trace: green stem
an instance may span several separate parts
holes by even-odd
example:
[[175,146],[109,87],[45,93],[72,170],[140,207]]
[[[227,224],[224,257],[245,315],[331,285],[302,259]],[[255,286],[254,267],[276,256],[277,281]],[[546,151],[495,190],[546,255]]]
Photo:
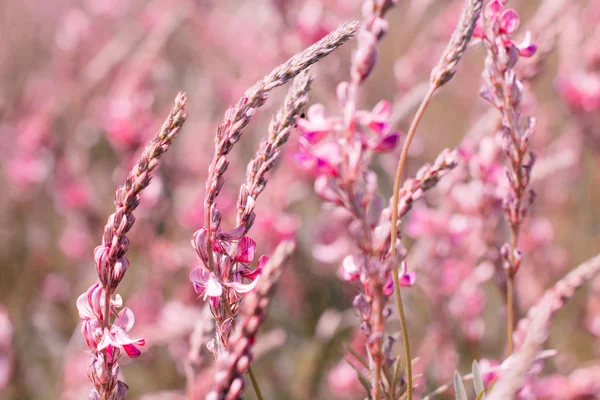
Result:
[[[397,231],[399,194],[402,175],[407,158],[410,145],[414,137],[418,125],[423,115],[426,108],[438,87],[437,85],[431,85],[425,97],[419,107],[412,122],[402,149],[395,176],[391,218],[391,245],[390,249],[392,256],[396,256],[396,249]],[[399,283],[398,274],[399,265],[394,262],[393,274],[394,290],[399,314],[401,322],[401,326],[404,344],[407,378],[407,399],[412,400],[412,370],[409,341]]]
[[249,365],[248,368],[248,374],[255,392],[258,400],[264,400],[263,396],[257,381],[251,367]]
[[508,355],[510,356],[513,352],[513,339],[512,335],[514,330],[514,277],[507,273],[507,339]]
[[[406,321],[403,305],[400,289],[398,274],[394,273],[393,277],[395,294],[401,325],[406,364],[407,384],[407,391],[408,399],[411,400],[413,387],[412,376],[412,361]],[[395,389],[395,382],[398,377],[395,376],[392,385],[394,391]],[[394,375],[398,372],[399,368],[397,368]],[[391,395],[394,395],[393,391]]]

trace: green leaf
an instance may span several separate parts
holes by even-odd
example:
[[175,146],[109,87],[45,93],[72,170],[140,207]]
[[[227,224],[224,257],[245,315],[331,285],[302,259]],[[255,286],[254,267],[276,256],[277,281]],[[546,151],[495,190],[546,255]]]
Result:
[[454,381],[454,387],[456,395],[456,400],[468,400],[465,388],[462,379],[461,375],[456,371],[455,370]]
[[367,361],[356,351],[352,348],[348,346],[346,350],[350,353],[367,369],[369,369],[369,367]]
[[371,398],[370,393],[371,395],[371,384],[369,380],[356,366],[346,359],[347,360],[345,360],[348,364],[357,374],[360,382],[365,389],[369,395],[369,398]]
[[485,398],[485,389],[483,380],[480,369],[477,362],[473,360],[472,370],[474,389],[475,389],[475,393],[479,393],[481,397],[477,397],[482,399]]

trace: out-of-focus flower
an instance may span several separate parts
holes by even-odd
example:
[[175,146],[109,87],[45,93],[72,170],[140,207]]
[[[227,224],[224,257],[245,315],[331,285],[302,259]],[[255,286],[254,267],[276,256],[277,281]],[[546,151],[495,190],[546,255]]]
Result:
[[[524,39],[521,43],[515,43],[512,38],[512,34],[519,28],[520,20],[518,13],[513,9],[504,9],[505,0],[494,0],[489,3],[482,14],[473,33],[473,37],[480,38],[486,40],[499,40],[510,56],[512,47],[517,50],[517,54],[523,57],[530,57],[534,55],[537,49],[536,45],[531,44],[531,34],[527,32]],[[485,19],[490,23],[485,26],[482,21]]]

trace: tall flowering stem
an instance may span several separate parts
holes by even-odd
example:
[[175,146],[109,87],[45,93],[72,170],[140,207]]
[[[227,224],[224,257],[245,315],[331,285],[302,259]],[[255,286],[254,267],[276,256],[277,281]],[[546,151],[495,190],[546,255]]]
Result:
[[[473,34],[483,6],[483,0],[467,0],[456,28],[447,46],[438,63],[431,73],[429,88],[415,115],[407,133],[395,175],[392,209],[397,210],[399,206],[401,181],[408,154],[409,149],[419,123],[425,111],[435,92],[452,78],[455,73],[456,66],[462,57]],[[392,275],[394,279],[394,289],[397,305],[402,327],[408,382],[408,399],[412,400],[412,372],[410,350],[399,281],[397,271],[399,266],[395,265],[395,271]],[[391,218],[392,223],[390,249],[392,257],[396,255],[398,233],[400,229],[399,222],[400,216],[397,212],[393,212]]]
[[[228,339],[244,295],[253,289],[258,281],[257,279],[268,259],[264,256],[259,259],[255,269],[249,268],[254,258],[256,243],[253,239],[246,235],[251,227],[255,217],[254,208],[257,199],[268,183],[267,173],[271,170],[308,100],[308,94],[312,80],[307,70],[303,70],[295,78],[282,106],[271,121],[267,138],[260,143],[258,152],[248,165],[246,182],[240,188],[238,203],[237,228],[227,233],[219,232],[220,216],[218,210],[214,209],[212,214],[217,232],[215,241],[211,243],[215,270],[210,269],[209,252],[205,246],[206,228],[201,229],[195,233],[192,243],[201,259],[203,264],[192,271],[190,278],[197,292],[203,294],[205,299],[210,297],[209,305],[216,322],[216,339],[210,344],[214,354],[218,359],[218,353],[226,348]],[[259,386],[249,365],[248,371],[258,398],[262,398]]]
[[390,364],[391,337],[386,339],[384,328],[388,314],[385,309],[389,293],[386,293],[387,282],[391,282],[389,261],[382,252],[388,238],[385,233],[390,221],[378,221],[382,208],[382,202],[377,193],[377,176],[369,167],[373,154],[392,151],[399,141],[399,132],[391,131],[389,120],[391,109],[389,102],[381,101],[372,111],[358,110],[356,104],[359,87],[369,76],[377,61],[377,44],[388,30],[388,23],[382,18],[396,1],[384,0],[373,1],[369,0],[363,3],[363,19],[358,35],[358,47],[353,56],[351,67],[351,81],[339,83],[337,93],[341,117],[327,117],[324,105],[316,104],[310,108],[305,119],[299,120],[298,125],[301,132],[301,149],[295,156],[298,165],[316,175],[315,190],[326,201],[349,212],[352,217],[351,234],[359,254],[345,258],[342,269],[343,280],[361,280],[362,292],[353,301],[363,320],[362,329],[368,339],[367,349],[369,353],[371,380],[369,391],[373,399],[380,399],[385,388],[382,381],[382,369]]
[[[262,256],[254,270],[248,267],[254,260],[255,241],[246,235],[253,224],[255,216],[253,211],[256,198],[263,189],[266,182],[265,175],[278,155],[278,148],[285,143],[290,128],[297,117],[294,113],[300,109],[306,101],[306,95],[310,80],[303,78],[306,87],[293,89],[298,97],[294,100],[287,101],[286,106],[294,108],[278,114],[282,120],[271,125],[272,130],[281,129],[280,133],[273,132],[270,137],[272,141],[260,150],[266,152],[258,157],[259,161],[253,160],[249,168],[249,181],[241,188],[238,220],[240,224],[233,230],[222,233],[220,228],[221,216],[214,204],[224,183],[224,175],[229,164],[227,157],[235,144],[240,140],[243,130],[259,107],[263,105],[273,89],[286,83],[340,46],[353,36],[357,28],[357,23],[348,23],[341,26],[335,31],[274,69],[247,90],[240,100],[226,111],[225,116],[218,128],[215,139],[215,155],[209,167],[204,206],[205,226],[194,234],[193,245],[204,264],[195,269],[190,276],[196,290],[204,295],[204,299],[210,297],[211,309],[217,323],[216,340],[211,344],[215,356],[226,343],[234,319],[243,295],[253,289],[257,277],[268,258]],[[250,280],[245,285],[242,280]]]
[[[255,267],[251,267],[255,257],[256,242],[246,235],[251,227],[255,217],[254,208],[256,200],[267,184],[267,174],[273,166],[308,100],[308,92],[312,81],[307,71],[303,71],[295,78],[282,106],[272,120],[267,138],[260,143],[258,152],[247,167],[247,179],[240,189],[238,205],[237,228],[228,232],[221,232],[220,227],[221,215],[215,207],[211,214],[213,226],[216,231],[215,238],[211,242],[211,252],[205,245],[207,228],[203,228],[195,233],[192,244],[203,263],[191,272],[190,277],[196,291],[207,299],[216,322],[216,340],[210,343],[215,358],[226,347],[228,338],[245,294],[254,289],[262,270],[268,259],[264,256],[260,257]],[[210,253],[213,258],[213,269],[210,268]]]
[[518,246],[518,238],[521,225],[535,196],[533,191],[529,188],[531,173],[535,160],[534,154],[529,151],[529,139],[535,128],[535,119],[530,117],[524,120],[521,114],[521,101],[523,93],[523,85],[516,75],[514,68],[520,57],[531,57],[537,48],[530,44],[528,34],[525,43],[515,44],[510,37],[519,26],[519,17],[515,10],[509,9],[504,10],[504,1],[495,0],[487,5],[481,22],[476,32],[476,36],[481,38],[487,49],[487,54],[483,76],[484,83],[481,92],[482,97],[498,109],[501,114],[501,119],[503,138],[503,147],[507,162],[506,172],[509,184],[509,190],[503,202],[503,206],[511,234],[510,241],[504,244],[500,250],[507,279],[507,340],[508,354],[512,354],[513,348],[512,334],[514,329],[514,281],[522,260],[522,253]]
[[[351,78],[350,82],[341,84],[338,90],[344,92],[344,121],[347,143],[355,142],[356,114],[356,106],[359,87],[371,73],[378,58],[377,44],[387,32],[388,24],[384,18],[386,13],[394,6],[397,0],[368,0],[363,3],[363,20],[358,35],[358,47],[353,57],[350,72]],[[381,338],[372,343],[370,353],[375,364],[375,368],[372,387],[374,399],[378,400],[380,396],[382,365],[384,361],[381,355],[383,344],[384,308],[386,303],[382,294],[384,287],[380,285],[371,292],[374,296],[371,303],[373,310],[373,325],[380,334]],[[347,182],[342,186],[342,190],[346,190],[350,200],[355,195],[352,185],[354,184],[356,167],[352,165],[356,160],[356,147],[348,146],[342,146],[342,169],[348,172],[346,177]],[[366,221],[362,221],[363,228],[366,240],[370,240]],[[399,136],[393,136],[388,140],[393,141],[394,148]],[[358,218],[362,219],[361,213],[356,207],[355,213]]]
[[96,400],[120,400],[125,398],[127,391],[127,385],[118,380],[119,368],[118,361],[123,350],[130,358],[136,358],[141,354],[137,347],[145,344],[144,339],[132,339],[127,335],[134,325],[134,314],[129,308],[125,307],[118,311],[122,306],[122,298],[115,292],[128,267],[129,262],[125,254],[129,246],[129,241],[126,235],[133,225],[135,220],[133,212],[140,203],[141,192],[150,184],[153,170],[158,166],[160,157],[170,148],[173,138],[177,135],[187,118],[185,107],[188,97],[183,93],[179,93],[169,115],[158,134],[147,144],[140,158],[127,177],[125,183],[117,189],[115,196],[116,211],[109,218],[104,230],[103,243],[94,250],[95,263],[100,283],[95,284],[77,299],[77,305],[82,322],[82,331],[85,341],[92,353],[88,375],[94,386],[89,398]]
[[[249,123],[251,118],[258,108],[263,105],[273,89],[287,83],[302,71],[329,54],[353,36],[357,27],[356,23],[345,24],[310,47],[294,56],[286,62],[277,67],[246,91],[236,105],[228,109],[223,120],[218,127],[215,139],[215,155],[209,167],[208,177],[206,182],[205,213],[205,226],[207,234],[205,236],[205,245],[208,250],[208,267],[212,272],[215,268],[211,242],[216,239],[215,214],[213,206],[218,195],[224,183],[224,175],[228,166],[227,156],[233,147],[241,137],[243,128]],[[248,230],[251,225],[253,221],[248,221]]]
[[267,319],[267,312],[276,283],[283,267],[293,252],[296,244],[292,241],[284,241],[278,246],[273,255],[266,264],[257,284],[255,291],[248,295],[243,306],[240,320],[234,332],[228,340],[227,348],[218,360],[213,389],[207,396],[207,400],[239,399],[244,388],[244,375],[249,371],[249,367],[252,360],[252,349],[259,327]]
[[[375,154],[391,151],[397,146],[400,134],[391,130],[391,105],[386,101],[381,101],[371,111],[356,109],[357,90],[374,68],[377,57],[377,43],[387,31],[387,22],[382,18],[395,2],[389,1],[366,1],[363,5],[363,22],[358,34],[358,48],[353,57],[350,82],[343,82],[338,85],[338,101],[342,116],[327,116],[323,105],[317,104],[310,108],[305,119],[299,120],[298,125],[301,132],[301,150],[295,155],[298,165],[316,175],[315,190],[323,199],[335,207],[343,209],[351,218],[349,233],[356,247],[356,254],[345,257],[339,275],[346,281],[359,282],[361,291],[352,301],[362,320],[361,329],[367,337],[368,367],[370,374],[369,390],[371,398],[379,399],[383,396],[398,398],[406,391],[411,392],[412,376],[405,381],[399,378],[399,365],[391,355],[393,339],[385,333],[385,324],[391,312],[386,306],[392,293],[395,279],[400,285],[409,286],[414,285],[415,275],[392,269],[402,261],[404,251],[400,243],[396,243],[400,250],[390,255],[391,208],[383,209],[383,202],[379,194],[376,174],[368,167]],[[405,200],[403,204],[406,212],[415,200],[427,189],[434,185],[443,173],[454,166],[449,153],[443,153],[432,167],[426,165],[415,180],[408,181],[404,192]]]
[[524,380],[536,358],[541,347],[548,337],[551,317],[565,305],[566,301],[572,297],[577,289],[600,273],[600,255],[596,255],[572,270],[544,294],[541,298],[529,311],[527,317],[520,321],[514,335],[518,348],[514,355],[509,359],[510,364],[506,366],[506,372],[487,398],[494,400],[513,398],[521,388]]

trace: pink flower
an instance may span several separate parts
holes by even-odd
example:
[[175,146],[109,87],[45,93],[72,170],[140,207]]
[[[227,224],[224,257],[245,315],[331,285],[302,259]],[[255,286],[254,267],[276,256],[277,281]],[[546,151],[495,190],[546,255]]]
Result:
[[[209,297],[216,299],[220,298],[223,292],[223,286],[229,287],[239,294],[244,294],[253,290],[256,285],[259,274],[267,260],[267,257],[262,257],[256,269],[252,271],[247,268],[234,272],[232,282],[221,282],[214,273],[202,266],[197,267],[191,271],[189,278],[193,285],[196,292],[203,296],[204,301]],[[253,279],[250,283],[246,284],[242,283],[243,278]]]
[[[79,296],[76,304],[79,312],[79,316],[82,320],[97,319],[101,322],[104,318],[104,309],[106,298],[105,292],[100,284],[94,284],[86,292]],[[114,312],[115,308],[120,308],[122,305],[122,299],[120,295],[116,294],[110,305],[111,311]]]
[[394,132],[384,136],[378,140],[372,143],[370,147],[373,151],[380,152],[388,152],[394,150],[399,142],[400,136],[399,132]]
[[125,307],[118,313],[117,317],[110,328],[104,327],[103,337],[97,348],[98,351],[108,349],[109,354],[113,354],[112,348],[120,348],[131,358],[136,358],[141,354],[140,350],[135,346],[145,346],[145,339],[131,339],[128,335],[134,324],[135,320],[133,312],[129,308]]
[[390,102],[386,100],[381,100],[366,117],[363,122],[372,130],[378,134],[382,134],[388,131],[390,124],[389,120],[391,116],[392,112],[392,108]]
[[[405,261],[402,261],[401,266],[398,272],[399,281],[400,287],[411,287],[415,284],[416,280],[416,273],[412,272],[408,273],[407,270],[407,265]],[[390,296],[393,292],[394,288],[393,277],[391,274],[383,290],[383,294],[386,296]]]
[[[512,40],[511,35],[519,28],[520,20],[518,13],[513,9],[508,9],[503,11],[505,1],[496,0],[489,3],[477,24],[472,36],[478,38],[492,41],[496,37],[500,39],[505,48],[509,51],[513,47],[517,49],[520,56],[525,57],[532,57],[537,50],[537,46],[531,44],[531,34],[527,32],[524,39],[521,43],[517,44]],[[488,20],[490,32],[486,31],[486,28],[483,23],[482,19]]]
[[325,143],[321,143],[309,149],[305,147],[301,152],[294,154],[294,158],[298,166],[303,169],[319,175],[338,176],[340,172],[339,170],[342,159],[342,151],[339,144],[334,142],[327,142]]
[[196,292],[203,296],[204,301],[208,297],[219,298],[222,294],[222,286],[216,277],[215,274],[204,267],[198,266],[190,272],[189,278],[193,285]]
[[334,124],[334,121],[326,117],[325,107],[321,104],[315,104],[308,109],[307,114],[307,119],[302,118],[298,119],[297,126],[299,130],[302,134],[302,138],[311,144],[316,144],[326,137],[333,128]]
[[575,72],[568,76],[559,77],[556,84],[559,93],[565,102],[570,106],[574,108],[589,112],[596,110],[600,107],[600,74],[587,72]]
[[256,266],[253,270],[247,267],[248,266],[238,269],[236,272],[241,276],[252,281],[256,280],[262,271],[267,262],[269,258],[264,255],[259,258]]
[[342,280],[347,281],[352,281],[358,279],[360,276],[361,269],[359,265],[355,261],[354,257],[349,255],[344,258],[342,265],[339,271],[339,275]]
[[117,314],[116,309],[122,307],[122,299],[120,295],[116,294],[114,299],[110,299],[110,313],[117,315],[115,321],[108,327],[101,322],[105,320],[104,309],[106,302],[106,294],[104,288],[97,283],[88,289],[86,293],[80,295],[77,301],[77,306],[79,313],[79,317],[83,320],[82,329],[82,333],[89,348],[97,352],[108,348],[109,354],[113,355],[112,348],[119,348],[125,351],[131,358],[135,358],[141,354],[135,345],[143,346],[145,343],[145,339],[130,339],[127,334],[133,326],[134,322],[134,314],[129,308],[125,307]]

